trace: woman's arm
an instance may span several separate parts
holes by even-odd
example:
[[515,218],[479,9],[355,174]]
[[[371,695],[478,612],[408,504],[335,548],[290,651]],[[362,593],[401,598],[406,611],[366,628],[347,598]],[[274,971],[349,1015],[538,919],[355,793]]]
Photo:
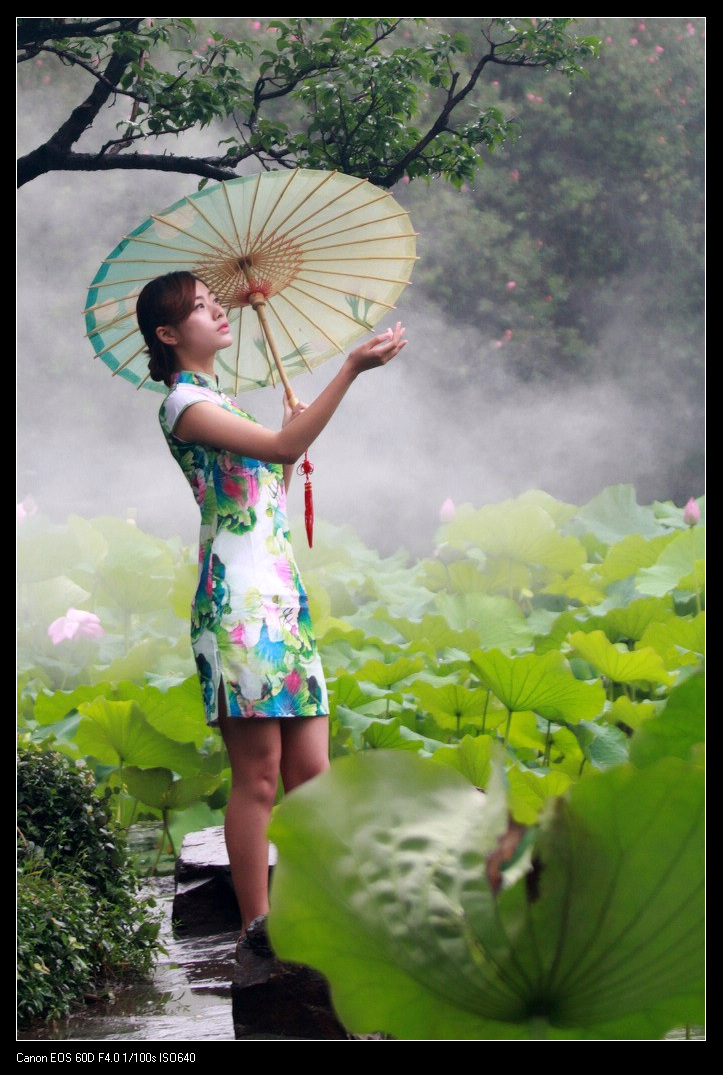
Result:
[[403,327],[398,322],[396,327],[357,346],[348,356],[338,372],[313,403],[306,407],[300,406],[293,414],[293,418],[277,432],[224,410],[212,403],[200,402],[188,407],[181,415],[174,429],[174,434],[183,441],[204,444],[263,461],[293,465],[314,441],[326,426],[353,382],[360,373],[387,364],[406,344]]
[[[283,399],[283,410],[282,429],[299,414],[306,410],[306,404],[297,400],[293,407],[285,393]],[[294,464],[284,464],[283,469],[283,479],[287,493],[295,470]]]

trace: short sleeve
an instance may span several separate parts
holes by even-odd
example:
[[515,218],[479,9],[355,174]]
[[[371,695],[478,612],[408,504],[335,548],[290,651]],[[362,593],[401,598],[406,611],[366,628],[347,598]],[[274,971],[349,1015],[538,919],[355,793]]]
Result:
[[161,409],[161,422],[168,431],[172,433],[180,417],[188,407],[197,402],[206,402],[219,403],[219,398],[216,392],[197,385],[185,383],[179,383],[171,389]]

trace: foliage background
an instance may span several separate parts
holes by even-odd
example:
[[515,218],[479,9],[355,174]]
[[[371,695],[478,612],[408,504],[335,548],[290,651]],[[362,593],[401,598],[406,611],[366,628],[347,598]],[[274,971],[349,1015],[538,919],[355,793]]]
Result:
[[[605,44],[587,79],[567,80],[514,70],[486,85],[483,94],[519,119],[520,139],[489,158],[473,184],[456,192],[439,180],[398,185],[394,193],[410,210],[419,238],[420,260],[399,308],[411,342],[398,364],[358,382],[338,418],[314,448],[317,512],[334,523],[350,522],[368,542],[388,553],[400,545],[424,552],[446,498],[482,505],[537,487],[580,504],[609,484],[633,483],[642,502],[667,498],[681,504],[703,488],[703,219],[705,19],[583,19],[580,28],[599,35]],[[86,288],[103,256],[150,211],[170,204],[195,184],[189,177],[142,172],[44,175],[21,190],[18,199],[19,338],[18,343],[19,500],[29,496],[58,523],[69,514],[134,516],[146,530],[192,542],[197,530],[196,507],[159,437],[154,396],[111,381],[83,338],[82,313]],[[22,74],[18,102],[18,147],[21,152],[52,132],[78,96],[65,72],[46,63]],[[276,423],[282,407],[278,393],[264,389],[247,402],[262,420]],[[267,20],[208,19],[200,27],[267,34]],[[298,384],[302,399],[316,394],[337,366],[335,360]],[[221,130],[184,135],[193,150],[214,152]],[[450,29],[474,30],[475,19],[440,19]]]

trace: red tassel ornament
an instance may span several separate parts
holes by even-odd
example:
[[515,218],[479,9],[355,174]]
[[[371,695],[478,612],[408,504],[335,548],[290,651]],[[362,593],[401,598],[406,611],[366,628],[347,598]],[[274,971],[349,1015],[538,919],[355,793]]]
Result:
[[305,453],[303,462],[298,465],[297,474],[305,476],[304,490],[305,520],[305,525],[309,548],[313,546],[314,509],[313,504],[313,494],[311,478],[314,468],[313,464],[308,460],[308,454]]

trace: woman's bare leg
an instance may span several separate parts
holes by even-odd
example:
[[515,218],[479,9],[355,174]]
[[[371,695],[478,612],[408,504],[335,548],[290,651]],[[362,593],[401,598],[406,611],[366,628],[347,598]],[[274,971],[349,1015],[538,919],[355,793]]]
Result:
[[280,766],[284,791],[287,793],[329,768],[329,732],[328,717],[310,717],[283,720],[279,722],[282,745]]
[[266,834],[277,792],[282,743],[278,719],[246,719],[221,716],[219,724],[231,764],[232,786],[225,817],[225,836],[234,888],[238,902],[244,930],[255,917],[268,913],[268,842]]

